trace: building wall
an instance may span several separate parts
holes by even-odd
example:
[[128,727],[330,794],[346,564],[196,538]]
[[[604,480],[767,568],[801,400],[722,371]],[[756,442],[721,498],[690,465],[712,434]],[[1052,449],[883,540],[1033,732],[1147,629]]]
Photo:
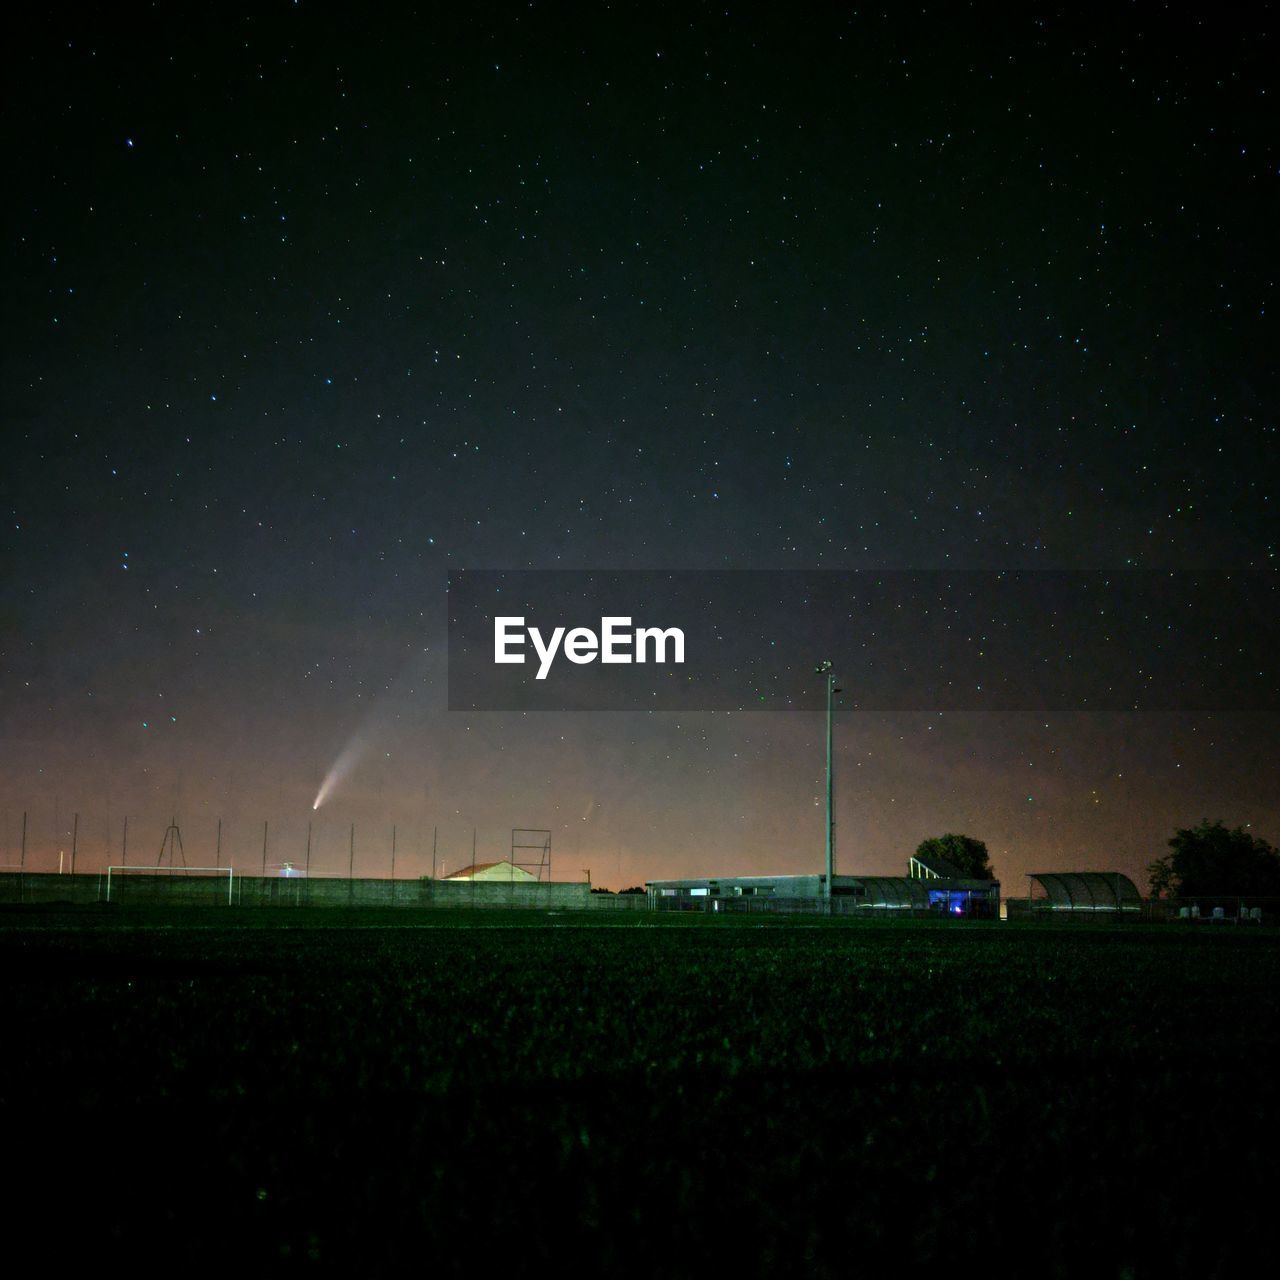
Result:
[[899,912],[924,915],[961,915],[967,917],[995,917],[999,910],[1000,882],[928,878],[860,876],[834,876],[829,907],[824,894],[824,877],[814,876],[724,877],[650,882],[647,887],[651,904],[659,910],[754,911],[818,911],[839,914]]
[[[232,903],[239,906],[384,907],[392,906],[449,908],[479,907],[589,909],[591,896],[587,883],[542,883],[323,878],[236,876],[232,884]],[[130,906],[210,906],[227,904],[226,876],[112,876],[111,901]],[[0,904],[92,904],[106,901],[106,874],[0,873]]]
[[625,912],[646,911],[651,908],[646,895],[629,895],[590,893],[587,904],[589,909],[597,911],[620,911]]

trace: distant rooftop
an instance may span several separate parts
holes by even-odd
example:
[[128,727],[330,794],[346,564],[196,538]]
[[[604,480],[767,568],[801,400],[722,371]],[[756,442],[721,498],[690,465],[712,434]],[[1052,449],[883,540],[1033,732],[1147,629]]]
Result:
[[480,864],[473,864],[448,874],[444,879],[467,878],[472,878],[478,873],[503,865],[499,862],[487,862]]
[[470,865],[443,876],[445,880],[516,882],[535,881],[539,878],[527,868],[507,860],[501,860]]

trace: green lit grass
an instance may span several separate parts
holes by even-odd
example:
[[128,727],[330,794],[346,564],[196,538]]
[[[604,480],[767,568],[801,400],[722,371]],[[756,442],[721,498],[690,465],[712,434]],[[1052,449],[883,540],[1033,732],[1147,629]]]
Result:
[[[694,916],[373,911],[232,912],[5,914],[0,921],[0,1015],[15,1051],[0,1061],[10,1169],[22,1174],[7,1203],[21,1221],[49,1216],[48,1189],[74,1175],[77,1234],[103,1252],[371,1269],[411,1264],[433,1274],[471,1274],[481,1257],[502,1252],[510,1275],[585,1257],[598,1272],[848,1274],[851,1257],[874,1272],[909,1272],[980,1259],[986,1270],[1025,1275],[1229,1275],[1256,1236],[1276,1170],[1280,1120],[1272,1086],[1280,1043],[1280,946],[1269,931],[844,924]],[[162,1202],[144,1217],[118,1210],[124,1198],[145,1194]]]

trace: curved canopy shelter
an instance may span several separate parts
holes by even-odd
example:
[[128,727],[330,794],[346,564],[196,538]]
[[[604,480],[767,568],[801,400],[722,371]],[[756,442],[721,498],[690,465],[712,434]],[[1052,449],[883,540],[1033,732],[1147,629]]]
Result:
[[[1121,872],[1073,872],[1032,873],[1027,877],[1032,883],[1032,897],[1034,905],[1043,905],[1055,910],[1086,911],[1111,911],[1137,909],[1141,902],[1141,895],[1132,880]],[[1035,892],[1036,884],[1044,891],[1045,899],[1037,899]]]
[[863,905],[890,909],[917,908],[928,908],[930,904],[927,885],[924,881],[901,877],[859,877],[857,882],[863,891],[860,895]]

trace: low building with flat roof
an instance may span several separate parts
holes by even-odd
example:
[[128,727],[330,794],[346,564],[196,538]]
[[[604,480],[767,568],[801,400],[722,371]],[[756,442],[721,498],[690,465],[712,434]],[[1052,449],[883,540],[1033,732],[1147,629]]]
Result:
[[[896,912],[936,916],[994,918],[999,914],[1000,882],[941,876],[932,872],[927,876],[918,874],[901,877],[849,875],[836,875],[831,880],[830,909],[835,914],[887,913]],[[728,876],[649,881],[645,885],[651,907],[661,910],[819,912],[827,903],[825,874],[808,875]]]

